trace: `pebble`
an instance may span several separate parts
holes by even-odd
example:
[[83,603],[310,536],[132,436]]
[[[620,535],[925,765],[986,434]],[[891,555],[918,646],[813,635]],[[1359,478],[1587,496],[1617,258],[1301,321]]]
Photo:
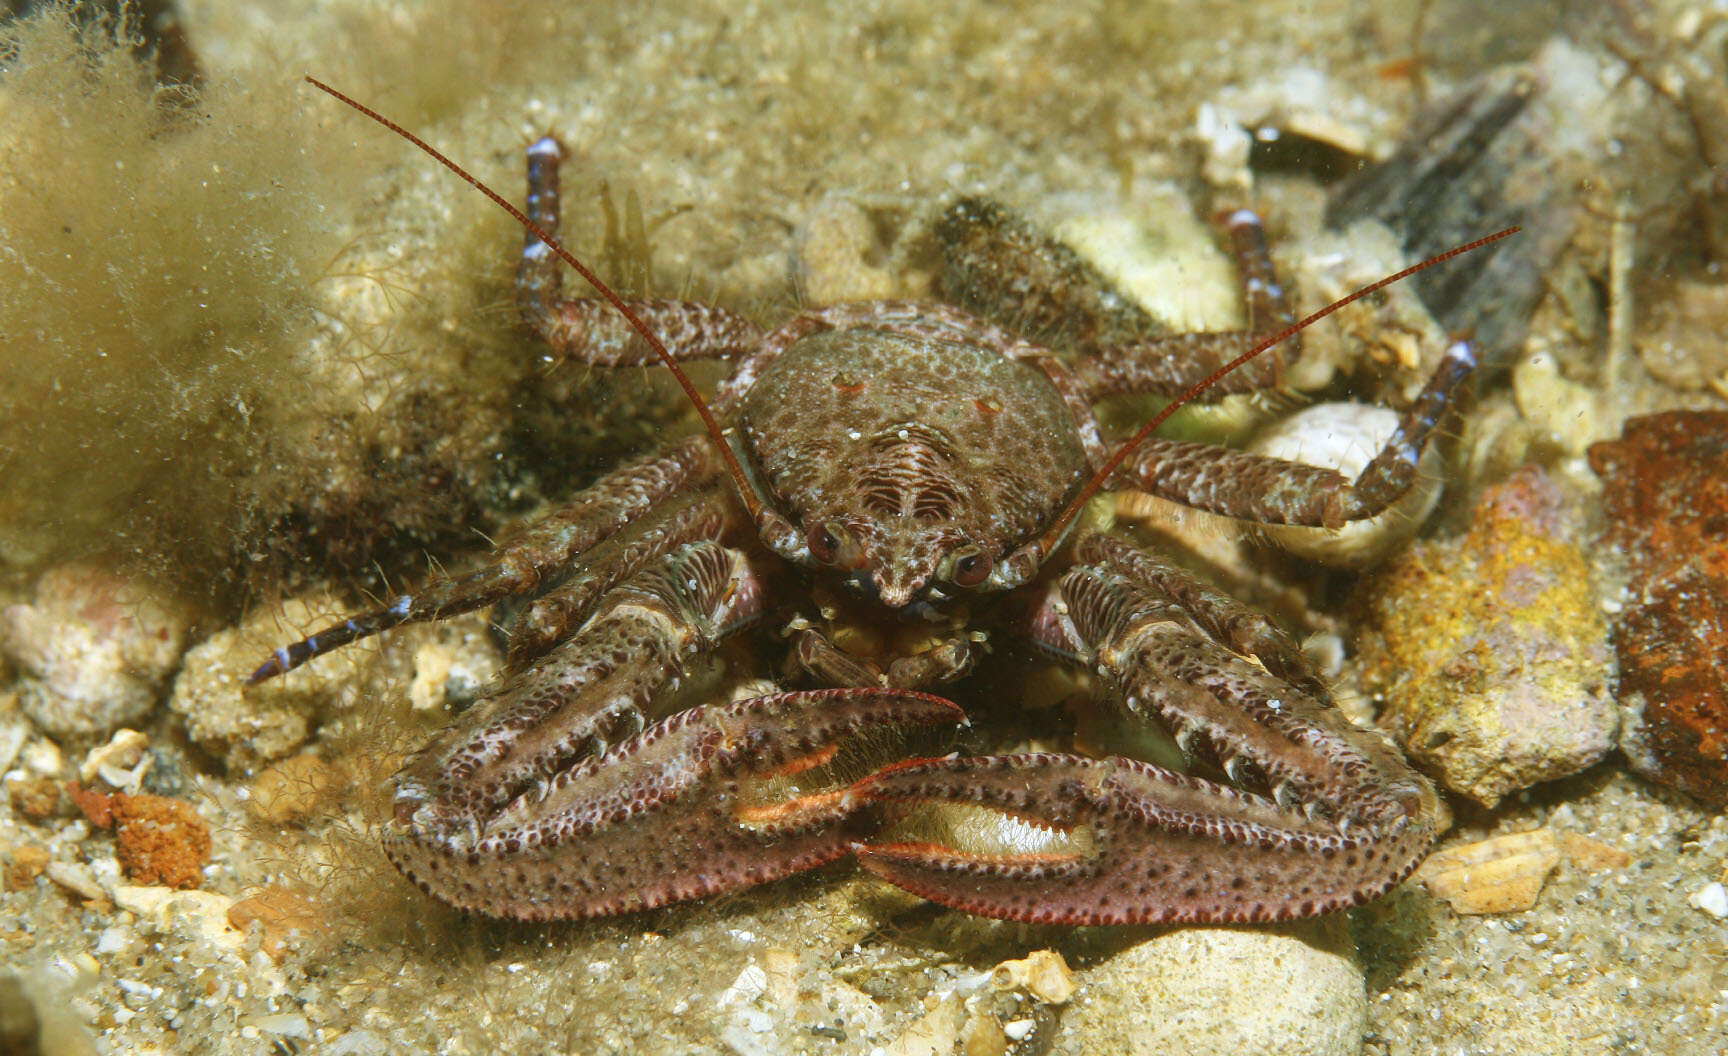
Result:
[[1085,997],[1066,1009],[1053,1051],[1060,1054],[1105,1053],[1139,1056],[1359,1056],[1368,1015],[1364,977],[1354,958],[1346,920],[1335,917],[1274,930],[1214,928],[1186,929],[1163,933],[1121,952],[1083,974]]
[[116,859],[127,878],[142,885],[162,885],[178,888],[196,888],[203,882],[203,867],[209,862],[213,845],[208,824],[192,805],[182,800],[146,794],[104,794],[74,785],[69,788],[70,797],[94,826],[115,828]]
[[1074,997],[1076,985],[1073,973],[1059,952],[1047,949],[1033,952],[1025,958],[1001,962],[992,970],[990,984],[996,990],[1022,990],[1039,1001],[1054,1005],[1064,1005]]
[[1544,828],[1528,832],[1509,834],[1442,850],[1429,857],[1417,874],[1435,896],[1448,902],[1454,911],[1464,916],[1521,912],[1534,908],[1545,882],[1561,862],[1561,846],[1552,830]]
[[80,765],[78,772],[80,781],[89,785],[103,774],[105,768],[129,771],[149,756],[145,754],[150,742],[148,735],[133,729],[123,728],[115,731],[107,743],[91,750]]
[[294,824],[302,822],[327,805],[339,783],[339,776],[335,768],[317,756],[309,754],[300,754],[270,765],[253,780],[248,804],[252,812],[259,820],[272,824]]
[[8,799],[13,811],[26,820],[38,823],[44,822],[53,817],[59,807],[62,785],[58,779],[51,777],[22,775],[7,779],[6,784]]
[[1226,329],[1241,325],[1243,311],[1239,284],[1231,261],[1218,247],[1216,232],[1196,215],[1197,211],[1183,191],[1171,184],[1138,188],[1134,201],[1126,203],[1084,195],[1047,203],[1054,212],[1064,214],[1054,226],[1053,235],[1094,267],[1114,286],[1174,332]]
[[209,826],[193,806],[185,801],[150,795],[122,795],[113,796],[112,808],[116,832],[116,855],[127,878],[137,883],[186,889],[199,887],[203,879],[203,867],[210,862],[212,843]]
[[1713,882],[1693,892],[1688,897],[1688,904],[1701,911],[1719,920],[1728,919],[1728,889],[1722,882]]
[[45,872],[49,879],[71,893],[89,901],[105,900],[107,894],[103,889],[85,869],[71,863],[59,861],[48,862]]
[[1358,655],[1365,688],[1387,702],[1381,719],[1414,759],[1451,790],[1491,808],[1512,791],[1579,772],[1601,759],[1613,748],[1620,718],[1611,695],[1611,659],[1606,622],[1593,598],[1579,510],[1544,471],[1532,465],[1485,492],[1463,537],[1414,544],[1364,584],[1358,597],[1365,612]]
[[11,768],[29,737],[30,731],[28,724],[21,719],[6,714],[11,708],[16,706],[16,694],[0,694],[0,773],[4,773]]
[[166,606],[148,589],[93,566],[69,565],[50,570],[38,580],[32,602],[13,605],[0,612],[0,651],[20,668],[18,687],[20,707],[39,728],[56,738],[91,738],[145,719],[157,706],[167,679],[180,659],[190,624],[189,615]]
[[37,739],[26,745],[18,756],[23,768],[30,775],[52,778],[58,778],[63,774],[65,766],[64,756],[59,747],[54,741],[47,739]]
[[871,217],[862,207],[843,194],[827,194],[808,211],[796,233],[796,265],[803,294],[812,304],[823,305],[849,301],[887,299],[905,295],[898,286],[895,271],[878,263],[884,254]]
[[34,885],[36,878],[44,873],[51,859],[51,854],[45,849],[31,844],[12,848],[4,874],[4,890],[11,891],[24,890]]
[[229,923],[228,914],[233,902],[228,897],[211,892],[191,890],[177,890],[164,886],[122,885],[114,886],[111,896],[116,907],[132,913],[141,920],[149,920],[159,927],[168,928],[179,922],[190,924],[203,939],[222,951],[239,954],[244,944],[244,935]]
[[1546,352],[1536,352],[1520,361],[1512,372],[1514,399],[1521,416],[1545,442],[1573,457],[1581,455],[1592,442],[1603,439],[1605,428],[1612,430],[1605,416],[1599,412],[1599,396],[1594,390],[1564,377],[1553,356]]

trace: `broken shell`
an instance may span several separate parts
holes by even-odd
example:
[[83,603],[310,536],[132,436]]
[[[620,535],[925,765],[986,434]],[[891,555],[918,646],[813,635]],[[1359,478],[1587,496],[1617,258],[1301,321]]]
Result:
[[1533,907],[1546,880],[1560,862],[1561,849],[1552,829],[1546,828],[1492,838],[1436,852],[1426,861],[1417,874],[1435,896],[1447,901],[1461,916],[1521,912]]
[[1037,950],[1022,959],[1001,962],[993,969],[990,982],[994,990],[1022,990],[1039,1001],[1054,1005],[1066,1004],[1074,995],[1076,986],[1072,972],[1059,952],[1052,950]]

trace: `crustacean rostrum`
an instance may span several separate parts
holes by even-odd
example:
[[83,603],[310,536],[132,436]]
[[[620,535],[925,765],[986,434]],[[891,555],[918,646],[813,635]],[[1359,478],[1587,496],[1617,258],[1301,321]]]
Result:
[[[1102,440],[1091,403],[1116,392],[1160,392],[1183,399],[1274,384],[1278,361],[1250,356],[1294,328],[1256,217],[1243,211],[1226,218],[1254,326],[1247,331],[1152,338],[1101,350],[1076,363],[951,306],[875,301],[809,309],[767,333],[725,309],[668,301],[563,298],[558,258],[595,280],[556,244],[560,145],[549,137],[529,147],[527,217],[482,186],[530,229],[518,274],[521,307],[559,355],[607,366],[722,358],[737,362],[708,409],[678,371],[708,431],[612,472],[502,548],[489,563],[279,649],[251,678],[260,682],[363,635],[507,601],[508,669],[501,686],[410,757],[394,779],[395,811],[384,835],[389,858],[428,894],[462,909],[517,919],[577,918],[631,911],[754,885],[851,855],[873,874],[934,901],[989,916],[1041,922],[1266,921],[1324,913],[1381,895],[1413,870],[1437,835],[1437,793],[1379,734],[1351,724],[1300,652],[1262,616],[1158,556],[1075,520],[1094,492],[1120,486],[1251,522],[1332,527],[1377,514],[1411,485],[1419,455],[1474,361],[1466,344],[1454,345],[1385,448],[1355,480],[1314,467],[1141,433],[1113,450]],[[924,690],[968,676],[996,642],[1019,640],[1089,673],[1098,705],[1168,733],[1192,766],[1184,773],[1123,756],[1059,753],[883,759],[888,732],[966,723],[960,706]],[[743,633],[780,643],[781,663],[737,676],[724,642]]]

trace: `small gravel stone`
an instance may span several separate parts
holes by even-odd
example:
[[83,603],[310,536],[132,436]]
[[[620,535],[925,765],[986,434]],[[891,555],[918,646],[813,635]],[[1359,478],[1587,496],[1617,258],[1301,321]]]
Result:
[[1534,906],[1546,881],[1561,861],[1561,846],[1552,831],[1546,828],[1505,835],[1448,848],[1432,855],[1417,873],[1434,895],[1447,901],[1457,913],[1468,915],[1523,912]]
[[40,823],[52,817],[58,809],[62,789],[61,782],[56,778],[40,776],[21,776],[6,781],[6,788],[9,802],[13,811],[26,820]]
[[45,871],[48,878],[55,883],[81,898],[92,901],[104,899],[105,893],[101,886],[81,867],[69,863],[55,861],[48,864]]
[[1728,889],[1722,882],[1713,882],[1688,895],[1688,904],[1718,919],[1728,919]]
[[4,872],[4,891],[21,891],[33,886],[37,877],[44,873],[52,857],[46,849],[31,845],[24,845],[13,849]]
[[1002,962],[993,969],[990,982],[993,988],[999,990],[1020,989],[1045,1004],[1064,1005],[1073,998],[1076,987],[1073,973],[1060,953],[1053,950],[1038,950],[1024,958]]

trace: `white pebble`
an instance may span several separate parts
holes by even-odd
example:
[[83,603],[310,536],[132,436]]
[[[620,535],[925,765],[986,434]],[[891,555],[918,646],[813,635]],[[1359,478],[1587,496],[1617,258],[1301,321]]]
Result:
[[1720,882],[1712,882],[1688,896],[1688,904],[1718,919],[1728,919],[1728,889]]
[[130,929],[116,926],[105,929],[100,935],[95,947],[95,953],[102,955],[107,955],[122,952],[128,948],[131,938]]

